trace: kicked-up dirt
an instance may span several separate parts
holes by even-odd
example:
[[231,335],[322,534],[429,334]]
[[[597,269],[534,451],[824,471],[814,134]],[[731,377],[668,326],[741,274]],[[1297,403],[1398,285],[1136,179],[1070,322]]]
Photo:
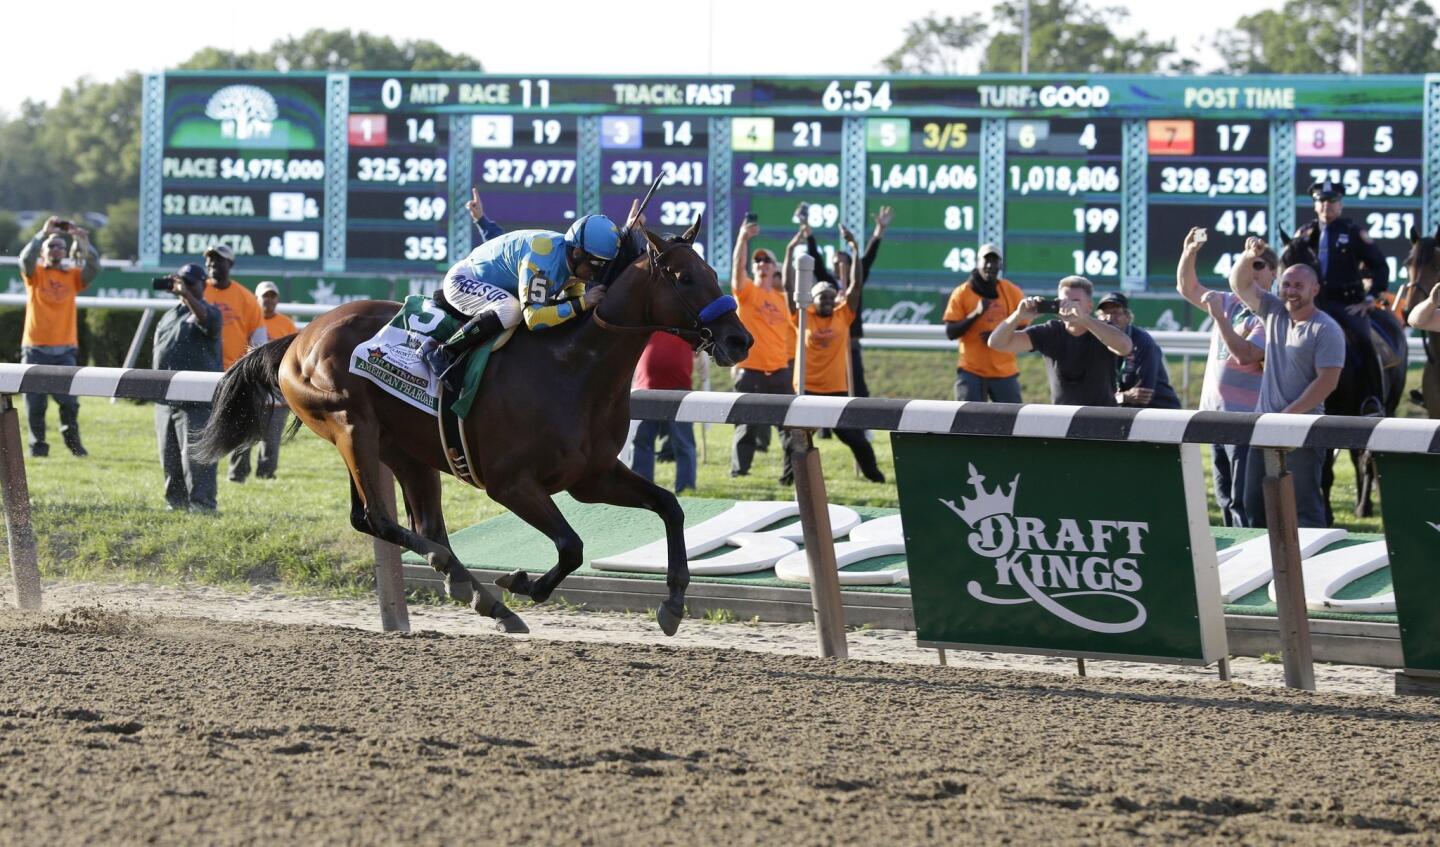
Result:
[[0,610],[0,841],[8,844],[239,843],[715,844],[1104,843],[1195,840],[1340,844],[1433,843],[1440,833],[1440,703],[1419,699],[1295,693],[1218,683],[1078,678],[1004,671],[822,660],[727,650],[641,646],[476,636],[393,636],[336,627],[228,623],[91,608],[42,615]]

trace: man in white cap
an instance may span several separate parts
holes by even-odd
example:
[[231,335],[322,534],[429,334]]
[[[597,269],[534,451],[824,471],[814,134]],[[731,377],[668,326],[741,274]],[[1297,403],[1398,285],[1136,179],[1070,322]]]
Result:
[[[256,478],[273,479],[277,469],[281,438],[288,416],[285,404],[278,404],[273,409],[260,444],[258,464],[255,471]],[[279,300],[279,290],[275,282],[266,280],[259,283],[256,288],[256,295],[262,311],[262,321],[269,340],[276,340],[294,334],[298,331],[293,319],[277,311]],[[248,476],[250,466],[250,453],[247,447],[243,452],[237,451],[231,471],[232,475]]]
[[987,344],[990,333],[1017,308],[1024,295],[1021,289],[1013,283],[999,276],[1004,258],[996,245],[987,243],[981,246],[977,256],[978,265],[967,280],[956,287],[950,296],[943,316],[947,338],[958,341],[960,349],[954,389],[956,400],[1022,403],[1016,354],[992,349]]

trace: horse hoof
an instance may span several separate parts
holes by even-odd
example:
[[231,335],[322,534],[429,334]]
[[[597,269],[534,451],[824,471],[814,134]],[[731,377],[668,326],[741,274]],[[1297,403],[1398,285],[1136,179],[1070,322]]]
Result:
[[447,596],[454,600],[467,604],[471,603],[474,597],[474,587],[470,579],[447,574],[444,583]]
[[658,607],[656,616],[657,621],[663,633],[668,636],[675,635],[683,617],[683,612],[679,614],[674,612],[669,608],[668,604],[663,603]]
[[513,614],[496,620],[495,625],[497,631],[507,634],[526,634],[530,632],[529,628],[518,615]]
[[502,575],[495,580],[496,585],[518,595],[529,595],[530,581],[527,574],[522,570],[517,569],[508,574]]

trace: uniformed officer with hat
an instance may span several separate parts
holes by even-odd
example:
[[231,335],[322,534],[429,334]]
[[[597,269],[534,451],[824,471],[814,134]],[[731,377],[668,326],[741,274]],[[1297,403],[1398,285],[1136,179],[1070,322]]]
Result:
[[[1308,244],[1318,267],[1322,288],[1316,304],[1345,328],[1348,342],[1353,345],[1361,363],[1361,385],[1363,413],[1383,414],[1381,367],[1371,337],[1371,325],[1368,315],[1377,295],[1386,291],[1389,279],[1389,268],[1384,256],[1362,227],[1343,215],[1343,185],[1328,178],[1311,184],[1309,191],[1313,198],[1317,219],[1306,224],[1297,232],[1296,237]],[[1370,277],[1368,290],[1362,278],[1362,265]]]

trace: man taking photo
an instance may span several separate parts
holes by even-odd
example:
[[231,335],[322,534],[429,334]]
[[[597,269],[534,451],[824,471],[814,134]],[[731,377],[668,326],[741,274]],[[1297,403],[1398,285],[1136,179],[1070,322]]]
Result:
[[[1012,353],[1035,351],[1045,357],[1052,404],[1115,407],[1117,357],[1127,357],[1135,346],[1125,333],[1093,316],[1093,284],[1082,276],[1067,276],[1058,283],[1058,302],[1050,303],[1039,297],[1026,297],[1011,315],[997,326],[988,339],[989,347],[998,351]],[[1042,306],[1055,306],[1061,319],[1018,331],[1017,327],[1038,317]]]
[[[206,273],[198,264],[187,264],[168,278],[171,292],[181,300],[175,307],[161,314],[153,336],[153,366],[156,370],[217,372],[223,370],[221,354],[222,315],[217,307],[205,301]],[[210,404],[181,402],[171,404],[157,403],[155,417],[157,440],[165,478],[165,498],[169,509],[214,513],[216,509],[216,466],[192,459],[190,449],[193,440],[209,421]]]

